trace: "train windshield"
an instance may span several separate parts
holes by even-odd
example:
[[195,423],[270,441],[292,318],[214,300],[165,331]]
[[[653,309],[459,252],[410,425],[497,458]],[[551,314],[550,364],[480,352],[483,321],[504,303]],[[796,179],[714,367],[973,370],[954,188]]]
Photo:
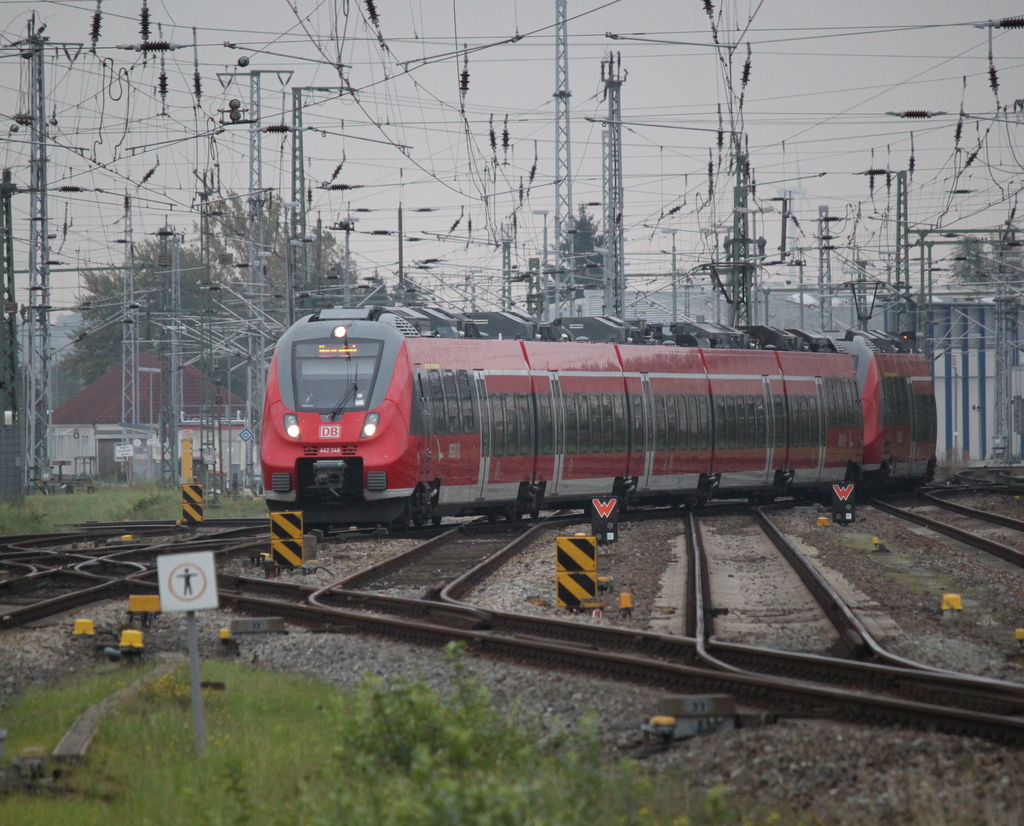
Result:
[[293,372],[295,397],[299,411],[338,415],[344,412],[367,409],[377,374],[383,345],[382,341],[346,339],[330,339],[328,340],[299,342],[295,346]]

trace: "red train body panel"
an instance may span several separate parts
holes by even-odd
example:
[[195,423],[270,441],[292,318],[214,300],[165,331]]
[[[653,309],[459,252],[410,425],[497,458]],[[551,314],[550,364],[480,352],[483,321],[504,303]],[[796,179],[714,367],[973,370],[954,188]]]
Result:
[[301,509],[310,525],[420,523],[447,515],[536,513],[541,508],[586,503],[592,497],[616,493],[629,504],[706,500],[717,495],[766,499],[790,493],[814,494],[844,480],[925,480],[934,468],[935,408],[927,362],[920,355],[875,352],[858,338],[842,353],[714,349],[599,343],[448,339],[410,335],[394,317],[358,317],[357,311],[323,311],[294,325],[279,341],[268,376],[261,441],[266,496],[270,509]]

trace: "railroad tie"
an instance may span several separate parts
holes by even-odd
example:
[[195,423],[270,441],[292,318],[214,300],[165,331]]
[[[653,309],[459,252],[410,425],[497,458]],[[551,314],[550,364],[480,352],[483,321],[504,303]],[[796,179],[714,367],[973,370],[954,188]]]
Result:
[[54,749],[50,759],[67,762],[74,761],[79,762],[83,761],[101,719],[122,701],[138,692],[144,684],[174,671],[185,661],[184,655],[171,653],[160,654],[164,661],[154,669],[141,677],[131,684],[111,694],[82,713],[75,721]]

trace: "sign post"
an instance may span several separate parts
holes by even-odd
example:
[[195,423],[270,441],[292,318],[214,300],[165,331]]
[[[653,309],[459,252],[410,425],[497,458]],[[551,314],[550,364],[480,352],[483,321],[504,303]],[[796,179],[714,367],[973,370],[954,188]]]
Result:
[[193,719],[197,754],[202,758],[205,754],[205,728],[200,680],[197,632],[195,610],[216,609],[219,605],[214,557],[212,551],[158,556],[157,561],[161,612],[186,611],[187,641],[189,650]]

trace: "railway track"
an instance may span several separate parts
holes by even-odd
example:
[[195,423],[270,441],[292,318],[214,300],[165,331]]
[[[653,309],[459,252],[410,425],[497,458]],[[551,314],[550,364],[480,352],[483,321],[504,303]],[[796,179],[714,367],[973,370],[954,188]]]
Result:
[[[476,537],[464,544],[476,551],[441,555],[448,569],[440,570],[437,555],[448,540],[437,536],[402,556],[405,561],[374,566],[324,588],[244,576],[220,576],[221,602],[247,614],[282,616],[294,623],[318,630],[372,633],[432,646],[459,639],[481,654],[559,668],[573,668],[679,692],[726,692],[745,702],[786,714],[915,726],[1024,744],[1024,689],[1017,685],[933,670],[778,651],[736,644],[709,643],[706,632],[690,638],[489,610],[472,604],[472,589],[527,544],[529,537],[491,536],[486,544]],[[41,616],[45,610],[62,610],[129,590],[157,589],[152,570],[124,577],[109,569],[72,595],[0,617],[0,629]],[[429,599],[381,594],[365,590],[387,582],[397,591],[423,587],[423,570],[430,570]],[[840,633],[856,656],[872,648],[863,633],[854,624]],[[249,544],[222,547],[221,554],[248,550]],[[456,531],[472,535],[469,527]]]

